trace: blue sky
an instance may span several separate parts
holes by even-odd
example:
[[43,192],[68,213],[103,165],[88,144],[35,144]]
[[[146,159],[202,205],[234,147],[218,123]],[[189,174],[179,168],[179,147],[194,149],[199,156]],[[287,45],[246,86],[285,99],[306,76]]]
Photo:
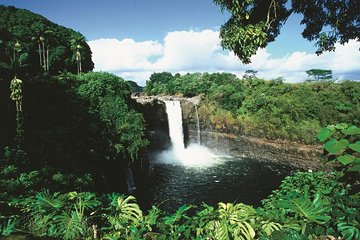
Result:
[[[143,85],[150,74],[156,71],[186,72],[203,71],[213,72],[218,71],[229,71],[241,76],[244,71],[250,69],[258,70],[260,77],[269,78],[283,77],[289,81],[299,81],[307,77],[303,72],[313,67],[308,63],[314,64],[314,68],[332,69],[336,78],[343,78],[360,79],[360,66],[360,53],[347,48],[342,50],[352,55],[350,59],[351,67],[337,66],[343,63],[344,57],[330,54],[317,58],[313,54],[316,50],[313,43],[307,41],[300,36],[303,28],[300,24],[301,16],[297,15],[291,16],[278,38],[265,49],[261,50],[250,65],[242,65],[231,53],[222,50],[219,46],[218,31],[221,25],[227,21],[229,14],[221,12],[218,6],[214,5],[211,0],[66,0],[57,1],[53,0],[0,0],[1,4],[27,9],[44,16],[54,22],[80,32],[85,35],[93,52],[93,59],[95,63],[95,69],[109,71],[128,79],[134,80]],[[325,60],[330,57],[340,57],[335,61],[329,63]],[[359,49],[358,43],[350,43],[352,49]],[[278,69],[279,65],[287,69]]]

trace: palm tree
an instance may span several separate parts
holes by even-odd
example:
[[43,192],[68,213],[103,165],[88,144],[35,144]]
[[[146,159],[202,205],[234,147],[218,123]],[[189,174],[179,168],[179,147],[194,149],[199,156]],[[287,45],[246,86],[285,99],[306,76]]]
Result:
[[41,34],[38,33],[37,36],[33,37],[32,39],[37,41],[38,43],[38,49],[40,66],[43,70],[45,72],[49,72],[49,46],[48,41],[52,32],[52,30],[49,30],[45,31]]
[[70,42],[71,49],[73,50],[76,62],[77,68],[77,74],[80,74],[82,71],[82,53],[81,55],[82,49],[82,45],[85,41],[84,37],[80,35],[74,35]]

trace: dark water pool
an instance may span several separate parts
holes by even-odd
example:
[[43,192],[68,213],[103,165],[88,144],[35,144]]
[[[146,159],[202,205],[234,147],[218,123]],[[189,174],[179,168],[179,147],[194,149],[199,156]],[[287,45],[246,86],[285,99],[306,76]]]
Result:
[[256,207],[260,205],[260,201],[268,196],[272,190],[276,189],[284,178],[292,173],[295,169],[289,166],[280,165],[275,163],[264,160],[247,158],[228,158],[220,160],[220,163],[210,167],[204,168],[185,167],[179,164],[153,164],[151,173],[146,177],[136,183],[138,189],[136,195],[139,202],[143,207],[148,208],[152,205],[157,205],[162,209],[172,212],[176,210],[179,206],[186,204],[194,204],[198,205],[203,202],[215,206],[219,202],[241,202]]

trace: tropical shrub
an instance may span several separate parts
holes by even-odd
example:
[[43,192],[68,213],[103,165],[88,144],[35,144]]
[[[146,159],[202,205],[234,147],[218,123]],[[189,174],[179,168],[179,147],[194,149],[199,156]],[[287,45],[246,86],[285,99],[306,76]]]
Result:
[[357,126],[342,123],[335,125],[329,125],[321,130],[317,136],[320,141],[324,143],[324,147],[325,155],[330,163],[335,161],[341,164],[342,168],[347,171],[360,173],[360,130]]

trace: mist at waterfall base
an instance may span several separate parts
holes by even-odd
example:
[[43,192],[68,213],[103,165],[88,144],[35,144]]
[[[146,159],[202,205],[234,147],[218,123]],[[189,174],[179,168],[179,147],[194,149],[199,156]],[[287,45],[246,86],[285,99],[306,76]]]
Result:
[[289,166],[280,165],[263,159],[257,159],[220,155],[212,153],[209,149],[199,144],[191,144],[185,149],[182,122],[182,116],[180,102],[176,101],[165,101],[166,109],[168,115],[169,131],[172,146],[169,150],[158,153],[155,153],[150,156],[150,174],[140,182],[135,184],[139,187],[137,191],[137,197],[139,202],[146,208],[150,208],[151,205],[155,205],[162,209],[173,212],[182,205],[187,204],[191,204],[200,205],[204,202],[211,205],[216,206],[218,202],[240,202],[255,206],[259,206],[261,200],[267,197],[271,192],[279,186],[281,181],[295,169]]
[[[170,150],[164,151],[157,155],[155,160],[157,164],[178,164],[189,167],[209,167],[216,163],[217,157],[207,148],[197,143],[192,143],[185,149],[184,143],[184,139],[182,121],[182,115],[180,101],[165,101],[166,110],[168,118],[169,128],[169,133],[172,146]],[[197,140],[200,142],[200,139]]]

